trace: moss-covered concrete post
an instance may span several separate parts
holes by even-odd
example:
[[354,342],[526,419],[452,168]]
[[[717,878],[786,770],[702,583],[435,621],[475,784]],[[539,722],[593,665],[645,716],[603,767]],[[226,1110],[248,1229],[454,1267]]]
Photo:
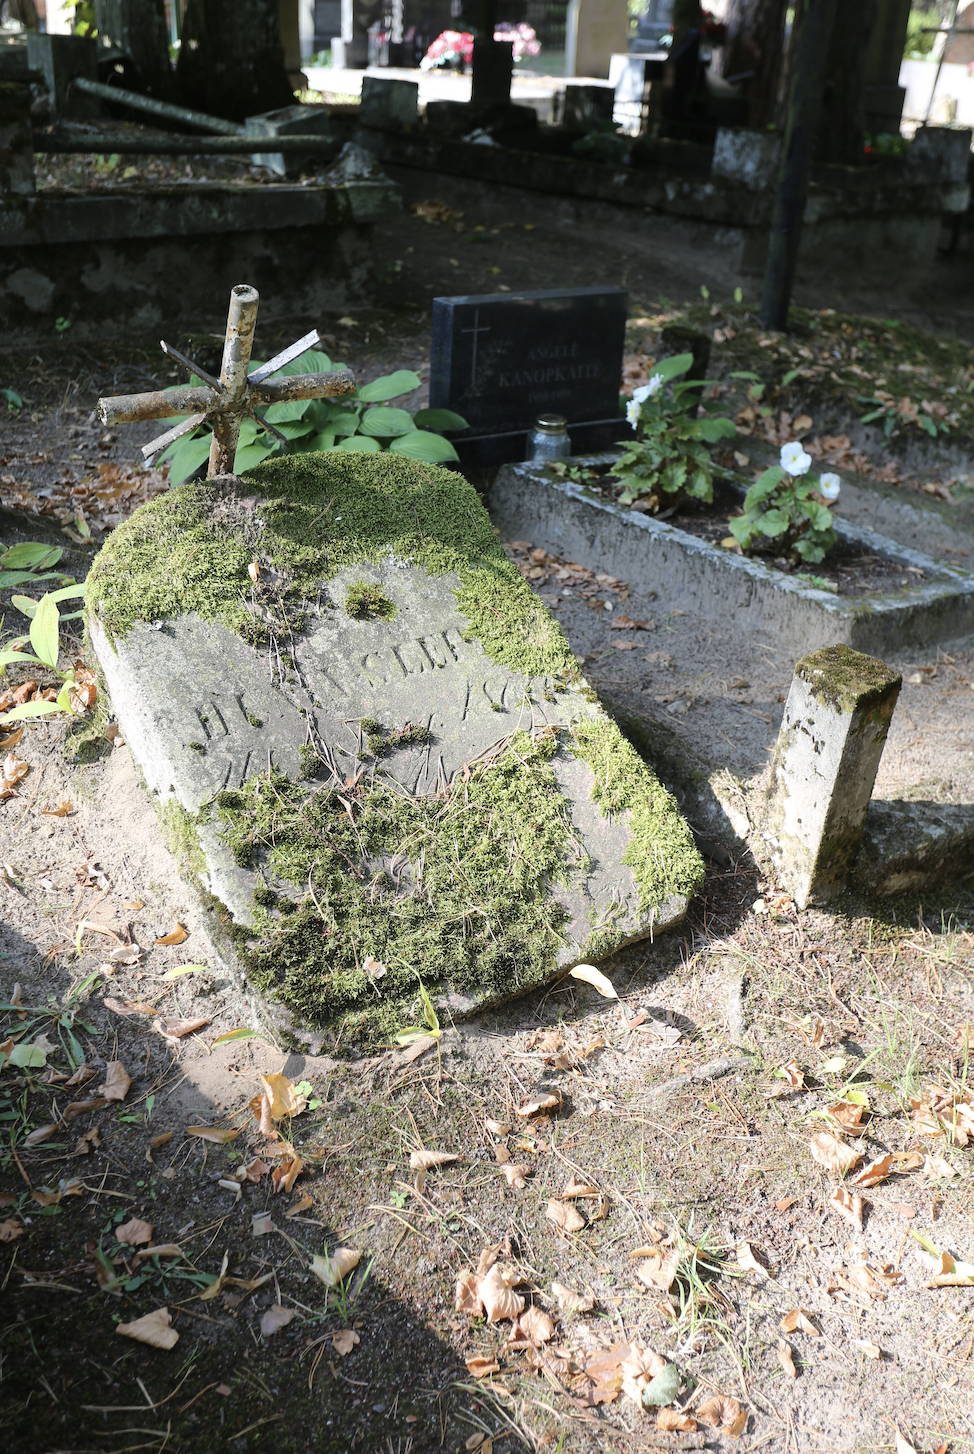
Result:
[[796,666],[776,746],[768,795],[764,834],[780,883],[800,907],[826,901],[841,889],[858,853],[867,811],[890,722],[903,679],[883,662],[838,644],[804,657]]

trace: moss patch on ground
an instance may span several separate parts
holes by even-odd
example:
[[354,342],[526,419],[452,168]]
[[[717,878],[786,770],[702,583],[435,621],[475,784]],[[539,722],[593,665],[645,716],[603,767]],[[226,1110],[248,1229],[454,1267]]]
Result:
[[551,898],[550,887],[585,864],[550,763],[558,744],[554,732],[530,736],[521,732],[494,764],[481,767],[437,798],[410,798],[381,783],[343,795],[329,788],[311,792],[277,772],[252,778],[241,791],[221,793],[216,805],[230,849],[239,865],[262,869],[271,881],[303,892],[295,909],[283,914],[270,908],[266,891],[255,896],[254,927],[240,947],[254,983],[311,1024],[345,1023],[345,1041],[392,1034],[411,1021],[420,977],[429,988],[445,982],[456,992],[495,990],[500,997],[539,984],[549,975],[566,915]]
[[206,620],[219,621],[250,639],[256,622],[247,605],[254,587],[247,569],[254,562],[282,579],[277,600],[286,607],[316,599],[323,584],[342,568],[388,557],[417,564],[433,575],[458,575],[457,606],[470,620],[469,637],[479,640],[493,661],[529,675],[578,680],[578,671],[565,635],[506,557],[476,494],[461,476],[445,469],[386,453],[373,455],[336,451],[292,456],[263,463],[245,476],[255,498],[249,507],[228,498],[225,488],[211,481],[188,483],[149,503],[116,529],[96,560],[88,578],[87,610],[97,613],[112,641],[123,638],[137,622],[172,618],[193,611]]

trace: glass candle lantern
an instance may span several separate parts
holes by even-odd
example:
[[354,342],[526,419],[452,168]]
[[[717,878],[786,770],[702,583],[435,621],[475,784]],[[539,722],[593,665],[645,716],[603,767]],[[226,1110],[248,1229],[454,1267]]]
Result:
[[544,414],[537,417],[534,426],[527,434],[526,462],[541,463],[569,457],[571,453],[571,444],[567,431],[567,422],[565,417],[553,414]]

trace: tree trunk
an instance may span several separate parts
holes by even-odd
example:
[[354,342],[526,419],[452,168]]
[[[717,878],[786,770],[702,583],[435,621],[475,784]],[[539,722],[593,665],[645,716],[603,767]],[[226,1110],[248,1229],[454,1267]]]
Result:
[[727,37],[720,54],[720,73],[725,80],[733,82],[737,77],[748,106],[748,126],[761,129],[774,121],[783,57],[785,19],[789,0],[731,0],[725,18]]
[[673,38],[671,50],[675,50],[686,35],[688,31],[695,28],[700,24],[701,16],[701,7],[700,0],[674,0],[673,11]]
[[878,0],[858,0],[857,4],[842,4],[837,12],[828,57],[825,84],[815,150],[815,161],[851,166],[862,165],[864,152],[866,65],[870,39],[878,11]]
[[278,0],[188,0],[182,23],[180,52],[176,70],[176,86],[180,103],[224,119],[242,121],[246,117],[294,104],[294,97],[286,75],[280,33]]
[[163,0],[95,0],[95,21],[100,45],[109,45],[126,52],[135,67],[140,87],[149,95],[159,99],[168,99],[172,91],[172,70],[169,59],[169,35]]

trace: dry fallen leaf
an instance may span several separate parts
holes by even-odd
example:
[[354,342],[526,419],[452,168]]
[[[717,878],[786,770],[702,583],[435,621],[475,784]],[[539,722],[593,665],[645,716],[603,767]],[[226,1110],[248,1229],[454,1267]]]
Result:
[[881,1350],[879,1346],[864,1340],[858,1339],[852,1339],[853,1347],[855,1347],[867,1357],[873,1360],[880,1360],[882,1356]]
[[283,1190],[286,1194],[290,1194],[297,1178],[304,1169],[304,1164],[290,1145],[285,1143],[283,1148],[289,1153],[284,1156],[278,1166],[271,1171],[272,1190],[275,1195]]
[[416,1170],[426,1170],[458,1160],[457,1155],[440,1151],[435,1151],[420,1149],[412,1152],[409,1159],[410,1168]]
[[74,811],[71,803],[65,800],[61,802],[57,808],[52,810],[41,810],[42,815],[49,816],[65,817]]
[[525,1308],[518,1318],[516,1331],[522,1333],[536,1343],[548,1342],[554,1335],[555,1325],[550,1316],[538,1307],[532,1305]]
[[561,1200],[582,1199],[597,1199],[600,1195],[598,1188],[593,1185],[578,1183],[572,1178],[560,1195]]
[[174,1043],[188,1035],[195,1033],[209,1024],[211,1020],[207,1017],[194,1017],[192,1018],[182,1018],[170,1021],[159,1021],[152,1027],[158,1030],[169,1040]]
[[507,1180],[509,1186],[516,1189],[523,1189],[526,1185],[526,1175],[530,1169],[526,1166],[520,1164],[506,1163],[501,1168]]
[[736,1246],[736,1259],[738,1263],[745,1271],[752,1272],[762,1280],[768,1280],[771,1275],[767,1267],[758,1260],[750,1243],[743,1241]]
[[455,1310],[473,1317],[483,1316],[483,1307],[480,1295],[480,1287],[482,1280],[482,1275],[468,1269],[460,1273],[457,1279],[455,1291]]
[[587,1223],[574,1206],[559,1201],[549,1200],[545,1215],[561,1233],[566,1234],[581,1231]]
[[815,1161],[834,1172],[846,1174],[858,1166],[863,1159],[862,1155],[848,1146],[832,1133],[822,1131],[811,1136],[809,1142],[809,1149]]
[[309,1195],[305,1195],[298,1201],[289,1208],[285,1214],[285,1219],[291,1219],[299,1215],[313,1206],[313,1198]]
[[792,1379],[797,1378],[797,1371],[794,1361],[792,1349],[785,1339],[779,1339],[777,1343],[778,1358],[783,1371],[786,1377]]
[[271,1337],[290,1322],[297,1315],[293,1309],[286,1309],[279,1304],[274,1304],[264,1313],[261,1319],[261,1332],[264,1337]]
[[466,1360],[466,1365],[469,1373],[476,1379],[482,1379],[500,1371],[500,1367],[497,1362],[482,1356],[476,1356]]
[[695,1416],[698,1421],[711,1427],[720,1429],[736,1439],[743,1434],[747,1419],[747,1410],[741,1406],[737,1400],[732,1397],[724,1395],[716,1395],[703,1402],[695,1411]]
[[342,1357],[346,1357],[360,1341],[360,1335],[353,1329],[344,1329],[332,1334],[332,1344],[336,1352]]
[[334,1287],[346,1277],[357,1265],[363,1255],[361,1250],[338,1247],[331,1256],[314,1255],[310,1270],[328,1287]]
[[85,1101],[71,1103],[62,1110],[62,1120],[68,1123],[89,1112],[103,1108],[108,1102],[103,1096]]
[[502,1122],[487,1118],[485,1124],[487,1131],[497,1137],[504,1137],[510,1132],[511,1128],[509,1123]]
[[828,1107],[828,1114],[831,1120],[839,1126],[844,1134],[854,1136],[863,1134],[866,1128],[862,1121],[862,1117],[865,1109],[861,1104],[849,1101],[841,1101]]
[[538,1097],[517,1108],[515,1113],[519,1116],[526,1119],[534,1116],[542,1112],[557,1110],[562,1102],[561,1093],[557,1090]]
[[590,1296],[577,1293],[570,1288],[554,1280],[551,1286],[552,1294],[557,1301],[562,1312],[566,1313],[591,1311],[594,1305],[594,1299]]
[[294,1116],[304,1111],[307,1106],[307,1097],[298,1093],[293,1082],[282,1072],[267,1075],[261,1074],[259,1078],[263,1086],[271,1119],[276,1122],[287,1116]]
[[188,936],[188,932],[182,924],[177,922],[177,928],[165,936],[158,938],[154,941],[156,945],[161,946],[178,945],[184,942]]
[[505,1319],[513,1319],[521,1313],[525,1305],[524,1298],[513,1291],[512,1282],[500,1264],[495,1264],[480,1281],[479,1294],[488,1322],[494,1322]]
[[692,1416],[667,1408],[658,1409],[656,1420],[656,1429],[663,1431],[675,1431],[693,1433],[697,1431],[698,1425],[696,1421]]
[[237,1138],[241,1133],[239,1129],[197,1126],[187,1128],[186,1134],[198,1137],[214,1144],[225,1144]]
[[804,1073],[796,1061],[794,1059],[782,1067],[782,1073],[788,1084],[791,1089],[803,1089],[805,1084]]
[[0,1223],[0,1243],[6,1243],[15,1240],[23,1235],[24,1229],[20,1224],[10,1218]]
[[893,1154],[884,1154],[862,1167],[854,1176],[852,1180],[855,1185],[867,1188],[875,1186],[886,1180],[891,1173],[893,1166]]
[[863,1231],[863,1202],[861,1197],[851,1193],[844,1188],[840,1187],[834,1190],[827,1204],[829,1208],[847,1220],[859,1231]]
[[955,1167],[942,1155],[938,1153],[930,1153],[924,1158],[922,1175],[928,1179],[951,1179],[959,1175]]
[[138,1218],[132,1218],[130,1221],[117,1227],[115,1233],[117,1239],[120,1243],[133,1246],[144,1246],[152,1243],[153,1225]]
[[908,1442],[898,1429],[895,1430],[895,1442],[896,1454],[916,1454],[914,1447]]
[[58,1133],[59,1127],[55,1124],[50,1124],[36,1128],[24,1138],[24,1145],[31,1146],[40,1144],[50,1139]]
[[107,1062],[105,1081],[98,1089],[98,1094],[108,1101],[123,1101],[126,1096],[131,1085],[131,1079],[121,1061],[115,1060]]
[[570,971],[570,976],[574,978],[587,983],[596,989],[598,993],[604,997],[612,999],[618,999],[617,992],[609,979],[594,966],[587,964],[582,964],[577,966]]
[[814,1337],[820,1337],[819,1330],[812,1322],[803,1309],[797,1309],[785,1315],[779,1326],[782,1332],[790,1333],[799,1331]]
[[168,1308],[162,1307],[130,1323],[121,1323],[116,1326],[117,1333],[156,1348],[168,1350],[172,1348],[178,1340],[179,1333],[171,1327],[171,1317]]
[[652,1289],[667,1292],[673,1284],[679,1259],[679,1251],[675,1248],[665,1255],[656,1249],[647,1249],[650,1253],[635,1270],[637,1276],[644,1284]]

